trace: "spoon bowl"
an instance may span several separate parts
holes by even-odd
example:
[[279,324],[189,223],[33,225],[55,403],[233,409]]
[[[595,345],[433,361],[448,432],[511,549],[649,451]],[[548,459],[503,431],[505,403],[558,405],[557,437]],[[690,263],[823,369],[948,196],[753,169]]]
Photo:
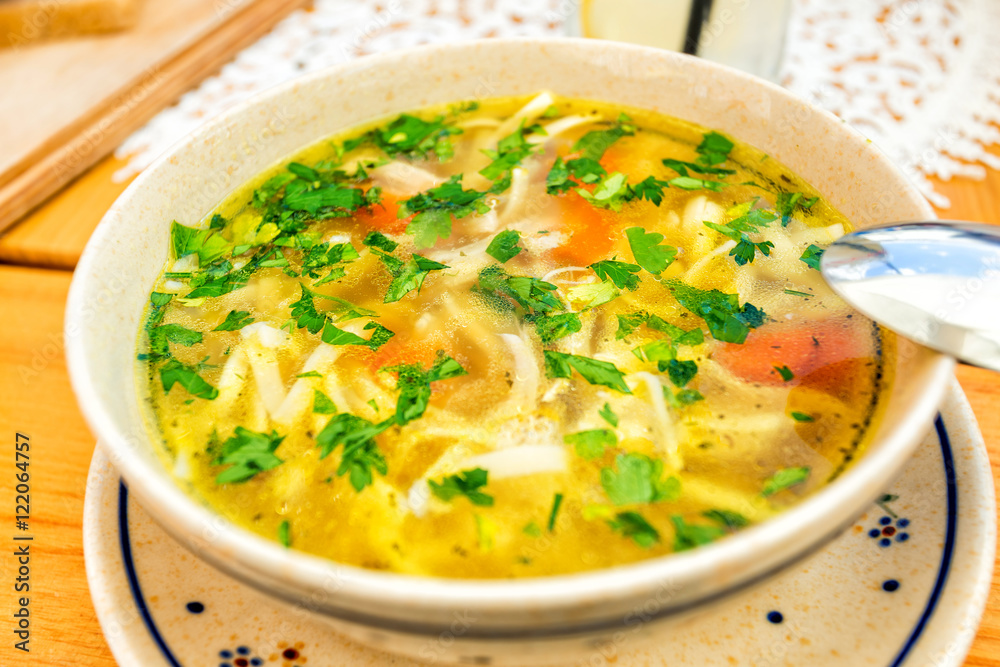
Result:
[[1000,372],[1000,227],[985,224],[953,221],[934,221],[896,224],[867,229],[845,235],[828,247],[821,259],[821,271],[828,283],[842,298],[867,316],[903,336],[972,364]]

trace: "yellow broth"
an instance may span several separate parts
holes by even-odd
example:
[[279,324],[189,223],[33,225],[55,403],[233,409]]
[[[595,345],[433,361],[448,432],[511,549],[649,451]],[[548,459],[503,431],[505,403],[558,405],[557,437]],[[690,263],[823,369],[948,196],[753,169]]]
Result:
[[849,229],[849,222],[806,183],[758,150],[694,125],[650,112],[543,95],[416,111],[325,139],[237,190],[204,220],[173,228],[171,262],[156,285],[140,340],[140,373],[164,459],[188,491],[230,521],[296,549],[367,568],[444,577],[527,577],[596,569],[690,549],[768,519],[828,483],[861,453],[878,415],[894,340],[833,296],[814,267],[818,250]]

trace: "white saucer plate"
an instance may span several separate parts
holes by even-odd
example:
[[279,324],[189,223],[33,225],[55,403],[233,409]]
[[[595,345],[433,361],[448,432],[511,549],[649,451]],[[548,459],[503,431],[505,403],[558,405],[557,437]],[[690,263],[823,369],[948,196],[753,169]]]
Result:
[[[956,382],[935,426],[893,487],[847,531],[814,555],[753,590],[736,595],[653,644],[631,645],[627,628],[620,643],[604,645],[580,664],[615,667],[800,666],[958,667],[964,661],[986,602],[993,568],[996,536],[995,498],[989,460],[974,417]],[[275,601],[199,561],[161,530],[129,495],[101,447],[97,448],[90,471],[84,518],[84,542],[88,578],[95,607],[110,648],[120,664],[148,667],[247,667],[255,665],[362,667],[417,664],[343,639],[322,622]],[[449,636],[429,640],[424,656],[442,656],[450,647]]]

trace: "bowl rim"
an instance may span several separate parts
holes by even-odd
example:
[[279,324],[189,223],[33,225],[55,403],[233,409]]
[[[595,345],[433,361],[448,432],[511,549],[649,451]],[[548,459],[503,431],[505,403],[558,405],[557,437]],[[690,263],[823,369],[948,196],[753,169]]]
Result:
[[[887,468],[895,475],[920,440],[944,396],[956,360],[934,352],[931,361],[931,387],[920,395],[909,410],[921,418],[907,420],[886,437],[876,452],[868,452],[837,479],[782,514],[717,542],[685,553],[670,554],[623,565],[571,574],[512,579],[451,579],[378,571],[340,563],[285,547],[234,524],[196,501],[169,478],[170,473],[132,452],[131,444],[92,389],[93,379],[83,336],[68,333],[86,328],[80,316],[101,251],[110,236],[118,210],[126,202],[142,195],[147,183],[186,146],[206,139],[269,100],[277,99],[305,84],[345,75],[355,68],[388,68],[414,53],[451,52],[456,56],[487,41],[498,48],[547,48],[556,47],[617,49],[626,54],[664,58],[664,51],[650,47],[577,38],[534,38],[528,37],[426,45],[370,56],[310,73],[263,91],[220,114],[176,142],[139,175],[118,198],[91,236],[76,268],[68,296],[65,323],[68,371],[81,411],[118,470],[152,516],[172,534],[183,533],[185,546],[212,527],[214,547],[247,571],[267,569],[303,587],[315,587],[332,576],[338,583],[336,596],[374,600],[387,607],[470,608],[506,611],[574,607],[582,600],[603,602],[663,582],[679,582],[706,577],[746,558],[746,546],[753,540],[752,552],[770,552],[814,520],[817,508],[845,503],[855,505],[866,487],[882,478]],[[904,173],[865,137],[832,114],[805,101],[777,85],[726,66],[682,54],[670,53],[684,68],[702,72],[718,70],[756,88],[805,106],[848,144],[857,147],[895,174],[908,199],[921,202],[930,220],[936,215]],[[267,593],[295,601],[300,599],[232,571],[226,564],[202,550],[197,555]],[[346,617],[356,620],[364,615],[349,610]],[[774,569],[780,569],[795,559],[787,559]],[[733,592],[732,583],[722,592]],[[366,624],[379,626],[378,619]]]

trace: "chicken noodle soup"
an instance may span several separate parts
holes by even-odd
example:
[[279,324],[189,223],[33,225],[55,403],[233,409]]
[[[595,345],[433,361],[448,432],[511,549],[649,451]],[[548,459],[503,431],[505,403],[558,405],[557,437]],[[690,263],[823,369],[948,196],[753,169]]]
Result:
[[206,219],[173,222],[171,260],[151,296],[139,354],[154,429],[162,437],[163,455],[182,484],[222,516],[287,546],[365,568],[444,577],[524,577],[595,569],[695,548],[772,517],[831,481],[862,452],[879,410],[893,338],[847,308],[825,286],[816,267],[823,248],[849,226],[811,187],[768,156],[729,137],[660,114],[541,94],[531,98],[491,100],[405,114],[322,141],[234,192]]

